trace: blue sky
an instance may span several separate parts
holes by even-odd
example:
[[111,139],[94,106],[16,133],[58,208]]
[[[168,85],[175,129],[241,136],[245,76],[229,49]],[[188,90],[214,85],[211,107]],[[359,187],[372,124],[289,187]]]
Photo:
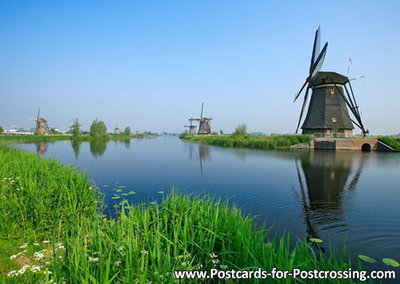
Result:
[[212,130],[232,131],[240,123],[246,123],[249,131],[262,131],[268,133],[294,133],[301,106],[300,100],[293,104],[293,98],[307,76],[314,34],[320,24],[322,34],[321,43],[330,42],[322,70],[346,74],[349,56],[352,60],[349,77],[366,77],[352,82],[362,113],[364,124],[374,134],[394,134],[400,132],[398,118],[400,95],[397,85],[400,71],[400,30],[400,1],[335,1],[330,4],[322,1],[127,1],[0,1],[0,95],[2,99],[0,106],[0,125],[7,129],[14,125],[26,128],[35,126],[26,119],[36,116],[37,108],[41,106],[41,116],[47,118],[50,126],[66,130],[74,117],[78,117],[85,130],[96,117],[104,121],[109,128],[130,126],[134,130],[181,132],[189,117],[200,115],[201,102],[205,103],[205,115],[213,118]]

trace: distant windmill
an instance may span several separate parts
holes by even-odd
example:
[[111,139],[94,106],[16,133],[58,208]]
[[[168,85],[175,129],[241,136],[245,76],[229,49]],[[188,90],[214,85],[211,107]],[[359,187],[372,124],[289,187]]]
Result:
[[[295,102],[306,86],[306,90],[296,130],[297,134],[300,125],[310,89],[312,89],[312,93],[306,117],[301,128],[303,134],[312,134],[316,136],[350,137],[354,128],[353,123],[361,129],[364,137],[369,132],[364,128],[356,100],[348,77],[342,75],[334,72],[320,72],[327,50],[328,42],[326,42],[320,53],[320,28],[318,28],[315,35],[310,67],[309,71],[309,75],[300,90],[296,95],[294,100]],[[347,107],[349,108],[355,119],[350,118]],[[346,85],[347,83],[352,94],[351,95]]]
[[31,118],[27,120],[32,121],[36,121],[36,130],[35,132],[41,135],[47,135],[48,133],[48,131],[47,120],[43,118],[40,118],[40,108],[39,106],[37,117],[38,118],[34,119]]
[[191,118],[191,120],[195,121],[199,121],[199,127],[198,134],[201,135],[210,135],[211,133],[210,120],[211,122],[212,118],[209,118],[203,117],[203,111],[204,103],[202,103],[200,119],[195,119]]
[[188,125],[183,126],[189,128],[188,131],[189,134],[192,135],[196,134],[196,127],[197,127],[196,125],[192,125],[192,121],[195,119],[191,118],[187,120],[191,123]]

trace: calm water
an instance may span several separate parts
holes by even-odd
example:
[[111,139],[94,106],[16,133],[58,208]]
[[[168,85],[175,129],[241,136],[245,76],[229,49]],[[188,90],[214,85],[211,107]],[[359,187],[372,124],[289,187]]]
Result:
[[[168,193],[174,186],[185,192],[205,193],[224,198],[228,197],[231,202],[236,204],[249,214],[256,215],[259,223],[273,224],[278,231],[288,230],[295,237],[311,236],[322,238],[327,246],[330,241],[334,246],[341,247],[345,241],[352,255],[364,254],[379,260],[387,256],[400,261],[400,153],[367,153],[342,151],[289,152],[226,148],[186,143],[175,137],[161,137],[156,139],[128,140],[124,142],[92,143],[73,143],[69,141],[60,141],[52,143],[26,144],[18,144],[18,147],[32,151],[48,157],[56,157],[66,164],[72,164],[89,171],[91,177],[106,195],[105,199],[110,211],[123,199],[112,199],[120,196],[133,202],[150,201],[163,198],[161,191]],[[371,268],[375,269],[388,268],[375,263]],[[125,194],[132,191],[136,194]]]

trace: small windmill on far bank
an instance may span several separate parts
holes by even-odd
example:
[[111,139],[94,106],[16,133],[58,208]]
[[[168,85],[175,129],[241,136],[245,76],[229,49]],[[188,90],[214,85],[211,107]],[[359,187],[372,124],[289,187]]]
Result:
[[28,121],[35,121],[36,123],[36,130],[35,132],[41,135],[47,135],[48,133],[48,129],[47,120],[43,118],[40,118],[40,108],[39,106],[37,117],[36,119],[29,118]]
[[201,135],[210,135],[211,133],[210,120],[211,122],[212,118],[203,117],[203,111],[204,103],[202,103],[200,119],[190,119],[194,121],[199,121],[199,127],[198,134]]
[[197,125],[193,125],[192,122],[195,119],[191,118],[187,120],[191,123],[188,125],[183,126],[188,128],[188,134],[192,135],[196,134],[196,129]]

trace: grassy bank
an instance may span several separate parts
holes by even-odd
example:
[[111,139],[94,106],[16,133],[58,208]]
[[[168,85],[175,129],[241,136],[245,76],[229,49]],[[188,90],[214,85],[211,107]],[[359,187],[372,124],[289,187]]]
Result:
[[229,147],[237,147],[257,149],[271,150],[278,149],[288,149],[292,146],[301,143],[308,142],[312,139],[310,135],[291,135],[269,136],[241,135],[181,135],[181,139],[186,141],[199,143],[218,146]]
[[[31,283],[53,281],[71,283],[109,283],[113,282],[132,283],[174,283],[173,270],[208,270],[215,268],[222,270],[255,270],[259,268],[270,270],[274,267],[279,270],[290,270],[294,268],[305,270],[345,270],[350,268],[350,261],[345,247],[341,253],[333,251],[327,256],[319,251],[317,243],[299,240],[294,248],[289,247],[290,236],[271,235],[268,229],[256,230],[253,218],[243,215],[239,209],[219,200],[171,193],[159,204],[153,202],[145,204],[129,205],[123,201],[116,220],[106,220],[102,214],[101,199],[90,183],[88,176],[72,167],[63,166],[59,161],[43,159],[29,153],[0,147],[0,267],[3,281],[10,283]],[[193,283],[193,280],[182,280],[181,283]]]
[[400,138],[390,137],[379,137],[378,140],[382,142],[395,149],[396,150],[400,151]]

